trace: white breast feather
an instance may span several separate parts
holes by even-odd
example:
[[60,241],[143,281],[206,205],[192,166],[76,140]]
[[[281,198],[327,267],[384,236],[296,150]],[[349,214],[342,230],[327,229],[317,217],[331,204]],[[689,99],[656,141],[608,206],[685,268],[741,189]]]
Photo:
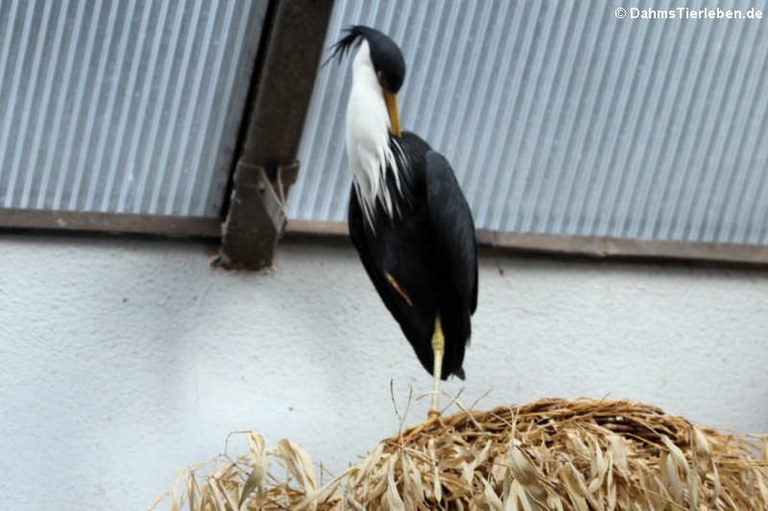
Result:
[[[365,216],[371,226],[376,201],[379,201],[390,218],[396,213],[391,192],[387,186],[386,173],[387,165],[396,170],[396,159],[390,146],[389,132],[390,122],[382,90],[373,67],[367,42],[363,41],[353,61],[353,81],[348,104],[346,133],[348,158],[357,194]],[[400,185],[398,171],[394,170],[396,185],[399,191]]]

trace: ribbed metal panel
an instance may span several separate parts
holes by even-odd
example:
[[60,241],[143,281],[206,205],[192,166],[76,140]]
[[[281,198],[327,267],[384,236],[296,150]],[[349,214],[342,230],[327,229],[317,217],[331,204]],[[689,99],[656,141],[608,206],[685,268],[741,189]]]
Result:
[[[478,227],[503,231],[768,245],[768,20],[662,20],[616,19],[617,2],[443,1],[377,1],[337,0],[326,43],[330,47],[346,25],[361,23],[380,28],[401,44],[409,70],[400,97],[403,127],[421,134],[451,161],[474,211]],[[302,173],[289,201],[289,215],[304,220],[344,220],[350,180],[343,141],[346,100],[349,91],[351,58],[341,64],[329,63],[319,74],[301,146]],[[761,9],[768,16],[766,1],[743,2],[689,3],[688,8]],[[671,9],[680,7],[679,2],[627,3],[640,8]]]
[[0,207],[189,216],[218,216],[220,209],[264,17],[267,1],[243,0],[0,0]]

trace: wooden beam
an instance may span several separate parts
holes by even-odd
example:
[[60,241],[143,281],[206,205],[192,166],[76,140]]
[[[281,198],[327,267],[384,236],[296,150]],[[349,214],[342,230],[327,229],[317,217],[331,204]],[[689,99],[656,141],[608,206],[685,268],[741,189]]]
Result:
[[284,202],[291,186],[296,180],[299,166],[296,157],[320,59],[334,0],[281,0],[273,4],[272,17],[265,29],[268,34],[256,85],[254,104],[249,120],[242,152],[235,170],[230,205],[224,230],[220,262],[223,266],[257,269],[272,265],[278,239],[282,236],[285,223]]
[[[768,267],[768,246],[735,244],[691,242],[618,238],[589,236],[573,236],[542,234],[502,232],[481,229],[477,231],[477,239],[480,246],[506,251],[516,252],[539,253],[606,259],[625,259],[632,258],[655,259],[667,259],[724,263],[748,264]],[[346,222],[321,222],[292,220],[287,223],[286,235],[295,236],[336,237],[348,237],[348,231]]]
[[0,227],[15,229],[28,229],[101,232],[124,234],[147,234],[180,237],[205,237],[216,238],[221,236],[221,220],[216,218],[114,213],[84,212],[21,209],[0,209]]

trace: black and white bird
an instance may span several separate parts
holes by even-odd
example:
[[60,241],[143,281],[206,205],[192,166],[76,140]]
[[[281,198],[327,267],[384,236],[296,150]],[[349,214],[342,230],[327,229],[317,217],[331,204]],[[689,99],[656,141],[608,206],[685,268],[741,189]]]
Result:
[[471,336],[471,317],[476,308],[478,295],[477,254],[474,224],[470,209],[447,160],[417,135],[401,131],[397,95],[404,81],[406,68],[401,50],[394,41],[378,30],[360,25],[346,28],[346,35],[333,46],[333,56],[343,57],[352,47],[357,47],[352,66],[352,85],[347,109],[346,142],[349,164],[353,177],[348,216],[351,239],[373,284],[387,308],[398,322],[424,368],[434,376],[434,385],[429,418],[439,418],[440,381],[453,374],[462,379],[465,348]]

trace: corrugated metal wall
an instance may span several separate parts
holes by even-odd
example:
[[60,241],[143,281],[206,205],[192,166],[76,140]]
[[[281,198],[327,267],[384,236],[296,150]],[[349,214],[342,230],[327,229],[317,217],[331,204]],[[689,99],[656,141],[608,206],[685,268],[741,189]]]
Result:
[[219,215],[261,30],[267,0],[0,0],[0,208],[13,208],[215,217]]
[[[768,20],[662,20],[616,19],[615,10],[622,2],[385,0],[375,1],[337,0],[326,43],[330,47],[346,25],[361,23],[380,28],[401,44],[409,70],[400,97],[404,128],[419,133],[451,160],[475,213],[479,228],[518,232],[752,244],[768,243]],[[343,142],[345,107],[350,84],[350,58],[341,64],[329,63],[319,74],[301,148],[302,172],[289,201],[289,215],[297,219],[344,220],[350,179]],[[768,16],[766,1],[689,3],[688,8],[759,8]],[[626,3],[624,7],[676,8],[680,2]]]

